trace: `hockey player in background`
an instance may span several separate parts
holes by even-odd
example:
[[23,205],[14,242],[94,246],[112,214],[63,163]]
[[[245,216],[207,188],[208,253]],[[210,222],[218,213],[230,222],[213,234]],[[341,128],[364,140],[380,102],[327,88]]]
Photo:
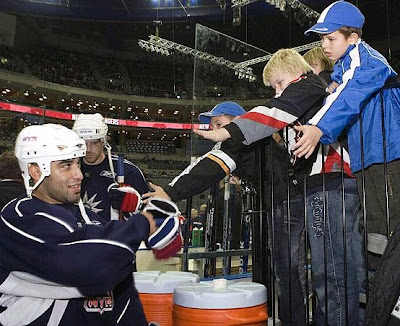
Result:
[[[87,152],[81,163],[81,167],[84,177],[81,194],[84,204],[96,213],[106,220],[110,220],[118,219],[118,210],[129,211],[131,199],[129,194],[126,195],[116,190],[118,186],[116,179],[118,157],[111,154],[111,147],[107,140],[108,127],[103,116],[98,113],[93,114],[80,114],[74,122],[73,129],[81,138],[85,140],[87,148]],[[132,187],[142,194],[149,191],[145,178],[141,170],[136,165],[125,159],[124,162],[124,184]],[[103,152],[105,147],[107,155]]]

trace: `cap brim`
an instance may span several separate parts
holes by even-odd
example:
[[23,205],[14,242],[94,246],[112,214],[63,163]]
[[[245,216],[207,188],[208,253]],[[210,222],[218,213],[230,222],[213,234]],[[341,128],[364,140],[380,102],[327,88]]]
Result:
[[211,120],[211,117],[217,116],[215,115],[210,112],[206,112],[204,113],[199,114],[199,115],[198,119],[201,124],[210,124]]
[[330,23],[317,23],[306,31],[306,32],[303,34],[308,35],[312,33],[325,34],[329,34],[334,32],[339,29],[342,25],[338,24]]

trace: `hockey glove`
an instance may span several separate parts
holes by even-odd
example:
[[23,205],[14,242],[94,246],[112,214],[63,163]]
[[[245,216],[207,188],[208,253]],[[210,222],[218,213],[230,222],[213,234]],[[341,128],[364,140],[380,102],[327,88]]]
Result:
[[151,212],[158,228],[148,239],[148,246],[152,249],[157,259],[165,259],[173,256],[182,248],[182,238],[180,230],[180,222],[179,217],[180,213],[176,205],[171,201],[161,198],[153,197],[148,202],[143,211]]
[[118,210],[122,212],[127,212],[138,213],[141,205],[142,201],[140,194],[133,187],[127,186],[117,187],[116,185],[109,188],[109,199],[111,204],[113,208]]

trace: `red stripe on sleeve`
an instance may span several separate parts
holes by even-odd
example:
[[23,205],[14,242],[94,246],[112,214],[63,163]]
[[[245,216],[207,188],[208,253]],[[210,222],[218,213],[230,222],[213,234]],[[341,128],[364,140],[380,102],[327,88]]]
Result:
[[240,119],[246,119],[250,120],[278,129],[282,129],[288,125],[289,124],[285,122],[263,114],[255,112],[249,112],[240,117],[242,118]]

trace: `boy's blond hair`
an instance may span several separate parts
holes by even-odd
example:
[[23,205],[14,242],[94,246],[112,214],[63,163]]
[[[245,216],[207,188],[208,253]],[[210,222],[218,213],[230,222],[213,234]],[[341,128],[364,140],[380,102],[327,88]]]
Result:
[[304,74],[308,73],[313,71],[312,67],[310,66],[298,52],[292,49],[281,49],[274,53],[274,54],[265,66],[263,70],[263,81],[266,86],[270,86],[269,80],[276,74],[285,73],[295,74],[300,71]]
[[320,62],[323,69],[324,70],[333,70],[333,63],[326,55],[321,47],[315,47],[310,50],[306,52],[303,56],[306,62],[310,63],[309,64],[317,62]]

